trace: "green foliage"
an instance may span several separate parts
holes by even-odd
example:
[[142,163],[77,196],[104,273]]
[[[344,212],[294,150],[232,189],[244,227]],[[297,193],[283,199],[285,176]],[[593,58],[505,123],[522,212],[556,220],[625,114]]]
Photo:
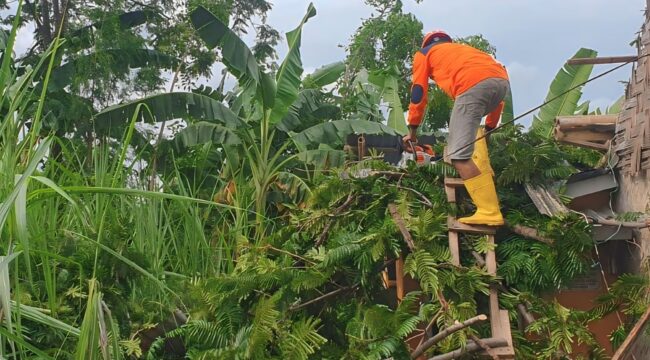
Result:
[[[0,227],[2,258],[2,307],[11,311],[0,328],[3,344],[0,353],[9,358],[121,358],[125,357],[211,359],[397,359],[410,357],[405,341],[429,323],[433,333],[487,311],[488,288],[501,282],[513,290],[499,298],[508,309],[527,301],[539,319],[530,326],[534,339],[515,334],[520,358],[568,358],[574,340],[592,346],[594,358],[601,355],[586,327],[591,320],[620,309],[631,321],[610,336],[617,345],[646,304],[646,279],[623,276],[593,311],[577,312],[538,300],[541,292],[565,285],[589,268],[592,245],[588,226],[575,216],[547,218],[536,214],[520,185],[527,182],[561,180],[581,168],[600,161],[596,153],[570,150],[511,127],[492,136],[490,144],[509,223],[533,226],[554,242],[546,245],[501,231],[495,246],[476,236],[463,239],[461,267],[450,264],[446,224],[449,213],[471,211],[468,201],[448,205],[442,179],[455,171],[441,162],[429,167],[396,169],[376,159],[349,163],[341,149],[343,138],[353,132],[397,135],[402,127],[410,55],[419,44],[422,25],[411,15],[402,13],[401,1],[367,0],[378,12],[355,34],[348,63],[329,64],[303,79],[300,51],[301,26],[316,12],[311,5],[299,26],[287,35],[289,54],[277,68],[272,47],[278,34],[263,21],[271,5],[266,1],[190,1],[190,19],[199,35],[182,19],[163,17],[176,3],[167,0],[125,13],[126,2],[75,8],[63,47],[49,40],[39,22],[38,40],[44,49],[61,50],[19,60],[4,56],[0,81],[4,119],[1,126]],[[420,282],[420,291],[411,292],[397,305],[385,291],[382,271],[405,254],[405,271]],[[220,58],[241,86],[225,91],[224,86],[173,92],[176,81],[188,85]],[[452,335],[429,350],[430,356],[465,346],[470,335],[488,336],[487,326],[475,326]],[[471,261],[470,251],[484,253],[496,246],[501,267],[497,278]],[[187,323],[158,337],[145,354],[150,336],[171,312],[189,314]],[[137,133],[136,122],[167,122],[182,118],[184,125],[168,139],[161,131]],[[434,126],[444,125],[451,102],[432,90]],[[394,203],[416,246],[411,252],[386,206]],[[170,67],[175,71],[170,93],[149,94],[160,87],[159,70]],[[250,49],[240,38],[252,25],[252,18],[260,18],[256,46]],[[166,340],[182,340],[187,354],[163,354]],[[0,43],[10,55],[21,17],[9,35],[0,31]],[[494,48],[480,35],[464,40],[493,54]],[[382,100],[390,104],[389,126],[383,125]],[[357,179],[362,170],[391,171]],[[145,97],[133,101],[134,88]],[[329,87],[345,74],[337,89]],[[39,13],[33,6],[25,13]]]
[[595,350],[598,348],[594,335],[587,329],[587,324],[596,319],[590,317],[588,313],[566,308],[555,301],[550,304],[546,304],[540,305],[542,310],[545,315],[539,318],[528,327],[528,330],[537,335],[543,335],[543,340],[539,341],[542,348],[537,352],[537,356],[550,359],[569,359],[573,351],[574,344],[583,344]]

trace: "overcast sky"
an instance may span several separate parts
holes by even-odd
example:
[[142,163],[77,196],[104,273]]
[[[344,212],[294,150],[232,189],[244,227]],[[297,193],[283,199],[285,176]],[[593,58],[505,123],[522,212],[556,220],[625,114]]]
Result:
[[[424,25],[425,32],[438,28],[446,29],[453,36],[483,34],[497,49],[497,59],[508,67],[513,90],[515,116],[543,102],[550,83],[565,61],[582,46],[599,51],[599,56],[633,55],[637,52],[629,44],[635,37],[643,21],[644,0],[438,0],[424,0],[419,5],[413,0],[404,0],[405,11],[415,14]],[[362,0],[313,0],[319,15],[310,20],[304,28],[302,51],[304,66],[307,72],[321,65],[343,59],[346,52],[339,46],[346,44],[363,19],[369,17],[371,10]],[[583,99],[590,99],[595,106],[605,107],[611,104],[623,94],[624,88],[620,82],[629,80],[630,70],[629,66],[585,87]],[[273,0],[274,7],[269,16],[269,23],[283,34],[294,28],[303,16],[309,2],[305,0]],[[613,67],[609,65],[599,65],[594,68],[594,75]],[[280,51],[282,60],[286,48],[284,39]]]
[[[643,21],[644,0],[423,0],[419,5],[413,0],[403,0],[405,11],[415,14],[423,23],[425,32],[438,28],[446,29],[453,37],[482,34],[497,48],[497,59],[508,67],[513,92],[515,115],[522,113],[540,104],[545,99],[550,83],[566,60],[582,46],[599,51],[599,56],[636,55],[636,50],[629,45],[636,35]],[[370,16],[372,9],[364,4],[364,0],[312,0],[319,13],[306,24],[303,31],[302,58],[307,73],[322,65],[345,59],[344,46],[364,19]],[[584,91],[583,100],[591,100],[593,106],[604,108],[615,102],[625,92],[621,81],[629,81],[630,65],[587,86]],[[309,4],[309,0],[272,0],[273,8],[269,15],[268,22],[283,34],[295,28]],[[17,46],[19,54],[33,44],[32,28],[23,28],[19,35]],[[220,79],[220,72],[215,70],[213,78],[205,81],[215,87]],[[593,75],[612,68],[612,65],[596,65]],[[287,49],[284,37],[278,49],[282,60]],[[531,116],[521,122],[528,126]]]

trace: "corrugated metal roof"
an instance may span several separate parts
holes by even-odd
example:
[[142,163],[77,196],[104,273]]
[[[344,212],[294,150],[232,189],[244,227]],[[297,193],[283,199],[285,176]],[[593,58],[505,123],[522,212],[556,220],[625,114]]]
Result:
[[528,195],[535,205],[540,213],[549,216],[553,216],[555,215],[569,212],[569,210],[561,201],[555,190],[549,190],[548,186],[544,185],[537,185],[525,184],[525,189]]

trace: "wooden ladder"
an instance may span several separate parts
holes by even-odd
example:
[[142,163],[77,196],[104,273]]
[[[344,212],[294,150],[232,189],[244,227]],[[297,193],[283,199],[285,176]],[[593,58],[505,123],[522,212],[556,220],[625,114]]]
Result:
[[[496,228],[488,226],[462,224],[454,216],[447,216],[449,246],[452,257],[452,263],[457,266],[460,266],[460,258],[459,235],[463,234],[486,235],[490,246],[484,260],[486,265],[487,270],[491,275],[496,275],[497,267],[496,256],[494,248]],[[504,347],[494,348],[490,349],[488,353],[484,353],[498,359],[514,359],[514,348],[513,348],[508,311],[500,309],[498,298],[498,287],[494,285],[490,286],[489,301],[489,317],[491,328],[491,334],[493,339],[505,339],[508,345]],[[457,195],[457,190],[464,187],[462,179],[446,177],[444,181],[448,202],[452,203],[456,203]]]

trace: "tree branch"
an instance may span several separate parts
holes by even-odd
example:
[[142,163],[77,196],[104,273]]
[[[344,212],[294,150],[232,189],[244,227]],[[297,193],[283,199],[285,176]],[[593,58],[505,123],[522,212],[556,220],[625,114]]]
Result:
[[539,241],[546,244],[551,245],[555,242],[553,241],[555,240],[541,236],[537,230],[533,228],[527,226],[521,225],[514,225],[506,222],[506,226],[514,233],[527,238]]
[[[358,282],[353,285],[345,287],[340,288],[331,292],[325,294],[309,301],[292,306],[289,309],[289,311],[294,311],[315,303],[329,298],[336,295],[349,290],[357,290],[362,283]],[[383,263],[378,267],[372,270],[378,272],[395,262],[394,258]]]
[[469,319],[461,323],[457,323],[443,330],[428,340],[423,343],[411,353],[411,358],[414,359],[418,358],[421,355],[427,350],[436,344],[452,334],[479,322],[486,321],[488,316],[482,314],[475,317]]
[[407,245],[412,252],[416,251],[415,250],[415,246],[413,242],[411,234],[409,232],[403,219],[398,212],[396,205],[392,203],[388,205],[389,211],[394,221],[398,227]]
[[317,248],[323,244],[327,239],[332,226],[333,226],[336,217],[349,207],[354,199],[353,193],[350,193],[347,198],[345,202],[337,208],[335,210],[331,217],[328,221],[323,230],[323,231],[315,243],[315,247]]
[[[474,342],[472,341],[467,343],[466,347],[458,349],[457,350],[430,358],[427,360],[449,360],[456,359],[466,354],[482,350],[480,346]],[[487,339],[483,339],[482,342],[486,345],[492,348],[504,347],[508,345],[508,343],[505,339],[489,338]]]
[[431,208],[433,208],[433,204],[425,195],[418,191],[414,189],[402,186],[401,185],[397,185],[397,188],[400,189],[410,191],[417,195],[423,202],[426,205]]
[[350,290],[354,290],[360,286],[360,282],[351,286],[341,288],[325,294],[316,298],[300,304],[290,307],[288,311],[295,311],[317,302],[321,301],[339,294]]
[[492,360],[499,360],[499,357],[492,351],[491,347],[482,340],[475,335],[471,334],[470,337],[474,342],[492,358]]

